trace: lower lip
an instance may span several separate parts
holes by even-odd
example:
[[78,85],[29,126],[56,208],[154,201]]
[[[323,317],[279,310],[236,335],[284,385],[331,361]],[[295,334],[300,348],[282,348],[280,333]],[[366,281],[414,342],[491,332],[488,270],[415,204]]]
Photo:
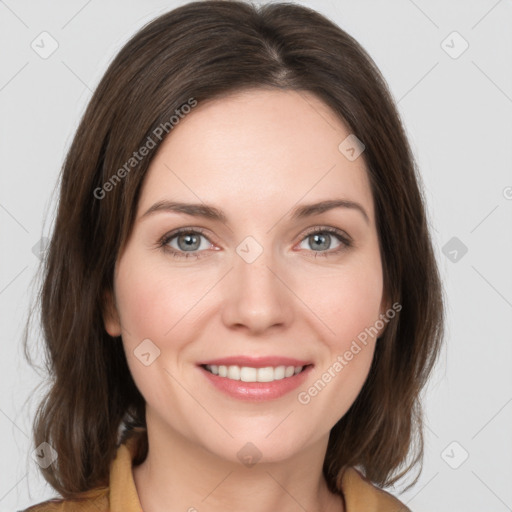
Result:
[[276,399],[292,391],[301,385],[307,377],[308,373],[314,366],[308,365],[303,371],[293,376],[270,382],[247,382],[230,379],[213,374],[204,368],[199,367],[202,372],[211,383],[219,390],[231,397],[242,400],[257,401],[262,401]]

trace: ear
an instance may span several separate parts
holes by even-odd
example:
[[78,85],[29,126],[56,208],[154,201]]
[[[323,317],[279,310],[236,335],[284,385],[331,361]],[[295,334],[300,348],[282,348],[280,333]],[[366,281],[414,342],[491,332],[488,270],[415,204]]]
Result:
[[377,338],[381,338],[384,334],[387,328],[389,319],[385,313],[391,309],[391,301],[384,292],[381,302],[381,305],[379,311],[379,320],[381,320],[384,325],[379,331]]
[[121,324],[119,319],[119,315],[116,307],[115,302],[112,291],[106,290],[103,295],[103,317],[105,329],[111,337],[117,337],[121,335]]

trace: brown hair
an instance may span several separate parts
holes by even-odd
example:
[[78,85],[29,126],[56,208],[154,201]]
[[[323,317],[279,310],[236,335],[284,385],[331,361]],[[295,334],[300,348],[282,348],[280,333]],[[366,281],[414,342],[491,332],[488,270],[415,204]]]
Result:
[[[145,428],[145,405],[129,371],[121,343],[107,335],[103,322],[106,293],[112,292],[114,265],[131,231],[142,182],[163,136],[149,154],[114,183],[112,177],[161,126],[169,126],[169,119],[192,98],[199,103],[247,88],[273,87],[311,92],[327,104],[365,145],[364,158],[370,178],[383,266],[384,290],[391,303],[398,302],[403,306],[378,342],[369,375],[357,399],[331,431],[324,466],[324,475],[332,492],[339,492],[343,467],[358,465],[368,479],[380,486],[391,485],[423,459],[422,411],[419,396],[437,359],[442,344],[444,328],[443,293],[428,228],[419,175],[406,135],[386,84],[375,64],[357,41],[319,13],[297,4],[277,3],[257,7],[240,1],[208,0],[188,3],[163,15],[146,25],[124,46],[107,69],[84,114],[63,165],[57,215],[44,266],[44,276],[40,293],[41,316],[51,388],[37,411],[34,427],[35,446],[47,441],[58,453],[58,460],[42,471],[47,482],[64,497],[75,497],[79,492],[108,484],[109,467],[118,446],[134,430]],[[147,448],[147,437],[136,460],[143,461]],[[98,193],[110,181],[109,193]],[[406,464],[413,447],[416,455]]]

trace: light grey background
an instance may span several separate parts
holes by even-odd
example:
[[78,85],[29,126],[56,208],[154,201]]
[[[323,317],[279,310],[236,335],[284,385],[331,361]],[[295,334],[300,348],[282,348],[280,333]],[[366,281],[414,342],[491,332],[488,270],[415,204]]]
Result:
[[[424,468],[417,485],[400,495],[408,479],[389,489],[415,512],[503,512],[512,509],[512,321],[512,4],[510,0],[449,1],[403,0],[386,1],[321,0],[299,2],[326,14],[361,43],[380,67],[396,100],[421,169],[436,248],[447,298],[447,347],[424,396],[427,423]],[[58,173],[82,111],[111,59],[139,27],[158,15],[186,2],[69,0],[44,1],[0,0],[0,221],[1,231],[0,300],[1,317],[0,398],[0,512],[18,510],[52,496],[32,459],[31,426],[35,406],[41,396],[40,379],[23,358],[20,340],[27,313],[39,260],[32,248],[50,233],[56,197],[54,189]],[[58,44],[58,49],[45,60],[31,48],[32,41],[39,52],[51,50],[52,39],[39,35],[46,30]],[[457,55],[464,47],[464,40],[470,45],[464,53]]]

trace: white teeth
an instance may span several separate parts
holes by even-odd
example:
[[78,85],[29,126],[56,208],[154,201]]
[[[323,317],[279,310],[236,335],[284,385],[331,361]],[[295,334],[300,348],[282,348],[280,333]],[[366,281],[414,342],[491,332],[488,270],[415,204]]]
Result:
[[233,380],[240,380],[244,382],[271,382],[296,375],[302,371],[304,367],[300,366],[295,367],[291,366],[265,367],[261,368],[247,367],[241,367],[234,365],[229,366],[219,365],[206,365],[206,369],[215,375],[222,377],[226,377]]
[[240,380],[240,367],[236,366],[229,366],[227,370],[227,376],[229,379],[236,380]]
[[272,372],[273,374],[271,380],[279,380],[285,378],[286,374],[286,367],[284,366],[279,366],[274,369],[270,368],[270,372],[269,372],[272,376]]

